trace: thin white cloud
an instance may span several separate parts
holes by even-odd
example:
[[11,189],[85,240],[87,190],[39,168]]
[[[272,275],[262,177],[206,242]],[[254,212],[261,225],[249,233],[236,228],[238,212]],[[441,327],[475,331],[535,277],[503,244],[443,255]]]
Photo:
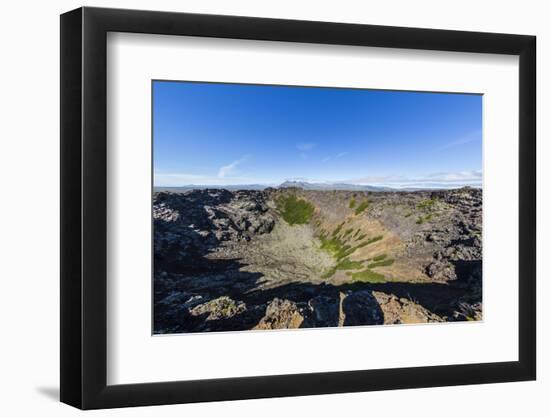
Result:
[[453,141],[451,141],[439,147],[434,149],[435,152],[439,152],[447,149],[457,147],[480,139],[482,134],[481,130],[476,130],[465,135]]
[[169,173],[155,172],[154,175],[155,180],[158,179],[175,179],[188,181],[199,180],[206,178],[205,176],[193,174],[183,173]]
[[315,143],[310,143],[297,143],[296,146],[297,149],[302,152],[308,152],[312,150],[316,145]]
[[481,181],[482,175],[482,170],[472,170],[470,171],[451,172],[435,173],[427,176],[428,180],[443,182],[453,182],[476,181]]
[[482,170],[469,170],[471,171],[447,172],[442,172],[430,174],[422,177],[388,176],[371,176],[345,181],[353,184],[357,184],[379,186],[386,186],[396,188],[405,188],[409,187],[416,188],[456,188],[465,186],[482,187]]
[[257,179],[234,175],[239,165],[246,161],[250,155],[244,155],[243,157],[219,168],[217,175],[211,175],[193,174],[182,172],[154,172],[154,185],[164,187],[192,185],[222,185],[245,184],[256,183]]
[[240,164],[245,161],[248,157],[247,155],[246,155],[241,158],[230,163],[230,164],[220,167],[219,171],[218,172],[218,178],[224,178],[229,175],[233,173]]
[[341,152],[333,156],[328,156],[320,160],[324,163],[327,162],[334,158],[335,159],[341,158],[342,157],[348,154],[348,152]]
[[191,184],[201,184],[209,181],[207,176],[193,174],[173,172],[168,173],[156,172],[154,174],[154,186],[181,186]]
[[237,176],[232,176],[225,178],[221,178],[216,175],[212,176],[202,175],[198,175],[183,173],[154,173],[154,187],[177,187],[193,185],[210,186],[238,185],[249,184],[257,184],[272,185],[274,184],[272,180],[261,178]]
[[[366,185],[395,188],[395,189],[418,188],[446,189],[467,186],[482,187],[482,170],[471,170],[469,171],[447,172],[434,173],[425,176],[409,177],[393,175],[381,176],[370,176],[354,179],[333,181],[302,177],[294,177],[286,178],[287,181],[301,181],[311,183],[336,184],[344,183],[349,184]],[[216,176],[200,175],[174,172],[170,173],[154,172],[154,187],[173,187],[193,185],[214,186],[253,184],[260,184],[272,186],[277,186],[286,179],[247,177],[233,175],[223,178]]]
[[392,183],[405,181],[408,179],[403,176],[369,176],[351,180],[348,182],[355,184],[363,184],[384,183]]

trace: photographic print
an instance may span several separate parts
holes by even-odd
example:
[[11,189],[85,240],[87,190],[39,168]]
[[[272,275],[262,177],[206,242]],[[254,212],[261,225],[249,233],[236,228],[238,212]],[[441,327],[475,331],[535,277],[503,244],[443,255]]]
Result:
[[153,334],[237,331],[480,321],[482,315],[482,95],[449,93],[153,80],[152,89],[153,200],[152,205],[153,239]]

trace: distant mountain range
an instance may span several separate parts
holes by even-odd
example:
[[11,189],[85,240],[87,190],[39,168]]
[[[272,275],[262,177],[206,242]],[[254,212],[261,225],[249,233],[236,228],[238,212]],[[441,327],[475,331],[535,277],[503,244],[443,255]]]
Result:
[[214,189],[225,189],[230,191],[243,190],[263,190],[270,187],[269,185],[257,184],[249,184],[227,185],[199,185],[191,184],[189,185],[173,187],[154,187],[154,191],[159,192],[164,191],[177,192],[181,192],[191,190]]
[[292,187],[301,188],[307,190],[335,190],[358,191],[395,191],[395,189],[388,187],[355,184],[341,183],[313,183],[301,181],[285,181],[277,187],[280,188],[288,188]]
[[431,190],[435,190],[456,189],[465,187],[472,188],[482,188],[476,185],[458,184],[448,184],[436,183],[416,184],[406,187],[398,187],[378,186],[357,184],[341,183],[319,182],[312,182],[291,180],[287,180],[279,185],[267,184],[248,184],[226,185],[198,185],[192,184],[183,186],[171,187],[154,187],[155,192],[167,191],[170,192],[183,192],[191,190],[218,189],[225,189],[230,191],[245,190],[263,190],[267,188],[300,188],[306,190],[329,191],[333,190],[352,191],[392,192],[409,192]]
[[[278,185],[250,184],[228,185],[193,185],[195,184],[177,187],[153,187],[156,192],[162,191],[181,192],[196,189],[226,189],[231,191],[240,190],[263,190],[267,188],[301,188],[305,190],[313,190],[326,191],[335,190],[358,191],[398,191],[399,189],[388,187],[366,185],[342,183],[329,183],[298,181],[286,181]],[[411,191],[412,189],[407,190]]]
[[315,182],[288,180],[279,185],[253,184],[223,185],[196,185],[192,184],[178,187],[154,187],[155,192],[167,191],[172,192],[183,192],[191,190],[216,189],[225,189],[230,191],[243,190],[263,190],[267,188],[300,188],[306,190],[329,191],[333,190],[352,191],[392,192],[410,192],[426,190],[432,190],[455,189],[464,187],[477,188],[481,187],[456,184],[452,185],[448,184],[432,183],[406,187],[397,187],[379,186],[344,183]]

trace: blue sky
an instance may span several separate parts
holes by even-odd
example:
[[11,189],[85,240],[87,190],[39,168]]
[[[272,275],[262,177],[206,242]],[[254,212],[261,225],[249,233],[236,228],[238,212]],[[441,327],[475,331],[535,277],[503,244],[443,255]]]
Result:
[[478,95],[325,88],[153,81],[154,186],[262,184],[277,185],[286,180],[305,180],[313,182],[340,182],[400,187],[413,186],[449,187],[467,185],[481,186],[482,152],[482,96]]

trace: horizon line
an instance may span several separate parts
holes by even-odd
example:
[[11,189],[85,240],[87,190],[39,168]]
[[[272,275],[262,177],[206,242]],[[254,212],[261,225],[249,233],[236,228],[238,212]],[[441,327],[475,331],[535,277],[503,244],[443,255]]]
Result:
[[[484,185],[480,184],[465,183],[459,184],[452,184],[435,186],[409,185],[402,186],[388,185],[360,184],[348,184],[343,183],[339,184],[330,184],[324,187],[313,188],[309,190],[321,191],[326,190],[339,190],[346,191],[346,188],[338,188],[338,185],[345,186],[349,186],[349,191],[363,191],[359,189],[365,187],[369,187],[382,189],[401,190],[413,189],[418,190],[435,190],[458,189],[467,187],[472,188],[477,188],[482,189]],[[194,184],[172,185],[153,185],[153,188],[163,188],[167,189],[190,188],[217,189],[232,189],[240,187],[248,187],[252,186],[256,187],[273,188],[298,188],[307,189],[298,185],[296,186],[282,186],[282,183],[278,185],[274,184],[256,183],[243,183],[241,184],[228,184],[224,185],[220,184]],[[358,189],[353,190],[354,186]]]

